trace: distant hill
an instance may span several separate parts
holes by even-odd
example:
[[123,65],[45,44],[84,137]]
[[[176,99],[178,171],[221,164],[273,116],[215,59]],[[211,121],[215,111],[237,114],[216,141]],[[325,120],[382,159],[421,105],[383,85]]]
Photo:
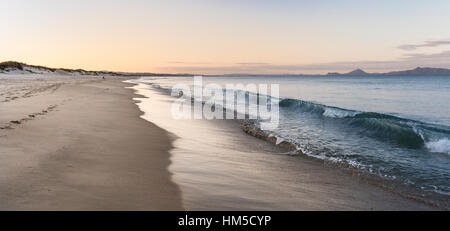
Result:
[[450,76],[450,69],[438,68],[425,68],[417,67],[416,69],[410,70],[401,71],[389,72],[382,75],[405,75],[409,76],[422,75],[420,76],[426,75],[424,76],[432,75],[434,76],[439,75],[446,76]]
[[368,75],[368,73],[367,73],[361,69],[357,69],[355,70],[350,72],[343,75],[354,76],[359,76]]
[[333,76],[386,76],[450,76],[450,69],[438,68],[433,68],[427,67],[423,68],[421,67],[417,67],[417,68],[410,70],[400,71],[396,71],[384,73],[368,73],[364,71],[361,69],[357,69],[353,71],[346,73],[342,73],[331,72],[326,75]]

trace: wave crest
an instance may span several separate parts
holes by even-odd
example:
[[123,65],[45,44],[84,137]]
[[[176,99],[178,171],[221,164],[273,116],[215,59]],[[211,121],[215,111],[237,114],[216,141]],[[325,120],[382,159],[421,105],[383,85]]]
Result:
[[430,141],[426,143],[425,144],[426,148],[431,152],[441,153],[445,153],[450,154],[450,140],[446,138],[445,138],[434,141]]
[[417,149],[425,147],[431,152],[449,153],[450,149],[450,128],[440,125],[429,124],[422,122],[381,113],[371,112],[365,112],[345,109],[301,100],[291,99],[282,99],[279,103],[280,107],[302,113],[311,113],[324,118],[339,119],[339,123],[346,124],[360,134],[364,135],[388,142],[392,142],[405,147]]

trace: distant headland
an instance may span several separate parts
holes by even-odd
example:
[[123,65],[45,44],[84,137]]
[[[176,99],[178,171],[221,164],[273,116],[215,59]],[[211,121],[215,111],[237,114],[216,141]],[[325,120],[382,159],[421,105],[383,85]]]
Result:
[[328,73],[327,75],[337,76],[341,75],[346,76],[366,76],[371,75],[371,76],[375,75],[390,76],[450,76],[450,69],[439,68],[423,67],[417,67],[417,68],[409,70],[400,71],[396,71],[383,73],[368,73],[364,71],[361,69],[357,69],[353,71],[346,73],[340,74],[342,73]]

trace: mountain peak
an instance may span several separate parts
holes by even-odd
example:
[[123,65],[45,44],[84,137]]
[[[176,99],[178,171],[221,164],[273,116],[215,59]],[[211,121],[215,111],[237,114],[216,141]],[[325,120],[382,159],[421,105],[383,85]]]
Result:
[[367,73],[361,69],[358,69],[354,70],[346,74],[347,75],[365,75],[369,74]]

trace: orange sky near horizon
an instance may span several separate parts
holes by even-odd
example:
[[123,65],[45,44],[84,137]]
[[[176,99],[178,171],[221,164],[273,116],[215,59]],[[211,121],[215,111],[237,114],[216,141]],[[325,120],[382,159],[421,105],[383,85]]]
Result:
[[450,67],[446,53],[450,48],[450,31],[444,28],[450,28],[450,3],[446,1],[395,1],[358,2],[354,1],[319,1],[315,3],[307,1],[254,1],[250,0],[238,1],[177,1],[173,0],[165,1],[60,1],[44,0],[28,1],[20,0],[1,4],[6,7],[0,17],[0,61],[12,60],[52,67],[79,68],[90,70],[103,70],[137,72],[177,72],[213,74],[234,73],[321,73],[350,70],[357,67],[372,71],[398,70],[418,66]]

